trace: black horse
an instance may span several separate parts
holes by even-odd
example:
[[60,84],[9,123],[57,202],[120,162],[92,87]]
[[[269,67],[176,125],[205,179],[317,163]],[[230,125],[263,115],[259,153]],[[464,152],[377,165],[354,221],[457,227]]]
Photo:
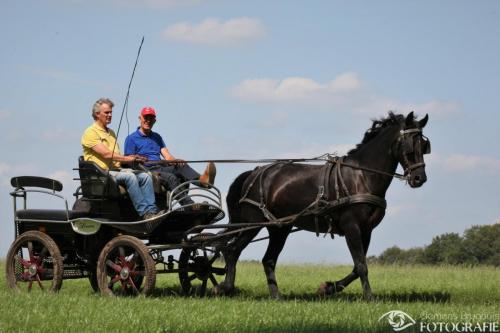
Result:
[[279,292],[275,274],[277,259],[293,226],[304,230],[345,236],[347,244],[353,259],[354,267],[351,273],[339,281],[322,283],[317,292],[321,295],[331,295],[343,289],[360,276],[364,299],[372,299],[372,294],[368,279],[366,256],[372,231],[383,219],[386,206],[384,197],[393,178],[398,164],[402,165],[405,173],[404,177],[412,188],[420,187],[427,180],[423,155],[430,152],[430,141],[421,133],[428,120],[428,115],[418,122],[412,112],[407,116],[397,115],[390,112],[387,118],[373,121],[372,127],[367,130],[361,143],[343,157],[329,160],[324,166],[286,162],[263,166],[239,175],[230,187],[227,198],[230,223],[252,223],[267,222],[253,229],[243,231],[237,235],[224,252],[227,268],[226,278],[213,290],[217,294],[228,294],[233,293],[237,261],[242,251],[265,225],[268,229],[269,243],[262,261],[271,297],[279,298]]

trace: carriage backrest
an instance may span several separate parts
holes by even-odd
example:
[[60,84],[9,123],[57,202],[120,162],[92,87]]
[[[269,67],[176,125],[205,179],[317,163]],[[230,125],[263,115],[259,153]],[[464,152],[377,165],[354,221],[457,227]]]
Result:
[[11,178],[11,185],[17,189],[27,187],[34,187],[43,188],[51,190],[55,192],[60,192],[63,188],[62,183],[56,180],[48,178],[35,176],[20,176]]
[[81,155],[79,158],[79,168],[78,168],[81,184],[81,189],[83,197],[90,199],[95,199],[116,198],[121,195],[119,187],[113,177],[109,175],[108,171],[103,169],[93,162],[84,160]]

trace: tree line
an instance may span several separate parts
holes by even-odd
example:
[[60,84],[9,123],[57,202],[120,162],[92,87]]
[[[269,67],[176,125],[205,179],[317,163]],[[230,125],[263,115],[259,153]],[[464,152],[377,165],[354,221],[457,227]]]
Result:
[[395,246],[388,248],[378,256],[372,256],[368,257],[368,261],[372,263],[387,264],[424,264],[437,265],[446,264],[455,265],[459,264],[472,265],[492,265],[498,267],[500,266],[500,222],[492,225],[473,226],[465,230],[462,237],[457,233],[447,233],[434,237],[430,245],[421,247],[412,248],[405,250]]

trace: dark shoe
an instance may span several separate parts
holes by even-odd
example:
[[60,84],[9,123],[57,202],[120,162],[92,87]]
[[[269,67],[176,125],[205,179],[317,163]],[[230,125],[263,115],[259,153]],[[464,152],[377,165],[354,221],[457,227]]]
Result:
[[213,162],[209,162],[204,172],[199,178],[200,183],[205,184],[213,185],[214,183],[215,178],[216,174],[216,168],[214,163]]
[[143,220],[153,219],[160,216],[164,214],[166,212],[163,210],[161,210],[157,212],[151,212],[145,213],[142,217]]

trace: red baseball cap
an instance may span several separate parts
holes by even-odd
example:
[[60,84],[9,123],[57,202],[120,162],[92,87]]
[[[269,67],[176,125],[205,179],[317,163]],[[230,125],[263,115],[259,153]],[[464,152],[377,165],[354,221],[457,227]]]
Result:
[[143,107],[141,111],[141,116],[151,115],[156,117],[156,112],[154,108],[152,107]]

